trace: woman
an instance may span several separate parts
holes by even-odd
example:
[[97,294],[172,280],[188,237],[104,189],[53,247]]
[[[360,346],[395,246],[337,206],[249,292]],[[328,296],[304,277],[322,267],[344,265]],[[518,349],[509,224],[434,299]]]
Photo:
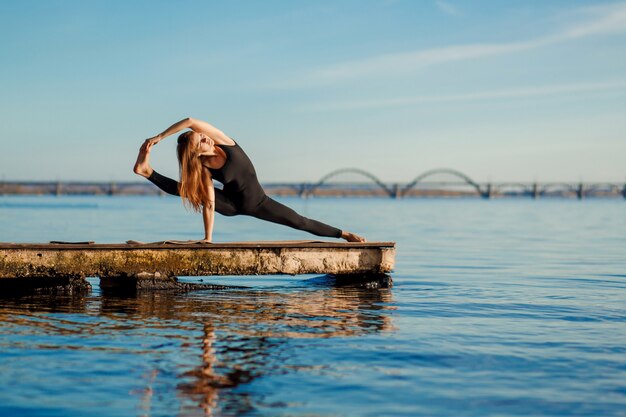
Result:
[[[258,181],[254,167],[248,157],[235,141],[218,129],[208,123],[195,119],[187,118],[174,124],[158,135],[146,140],[140,150],[134,169],[135,173],[148,179],[165,192],[182,197],[184,204],[198,212],[202,212],[205,231],[204,242],[211,243],[215,211],[226,216],[247,215],[312,233],[319,236],[342,238],[350,242],[365,242],[365,239],[357,235],[302,216],[267,196]],[[192,129],[178,136],[177,153],[180,171],[180,183],[159,174],[150,167],[149,156],[152,147],[163,139],[185,129]],[[215,189],[213,185],[213,177],[224,185],[223,190]]]

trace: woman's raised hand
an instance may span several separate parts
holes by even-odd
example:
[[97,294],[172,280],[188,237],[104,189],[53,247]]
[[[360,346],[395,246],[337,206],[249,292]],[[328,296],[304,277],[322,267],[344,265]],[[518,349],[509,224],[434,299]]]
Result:
[[149,146],[155,145],[160,142],[163,138],[161,135],[156,135],[156,136],[146,139],[144,143],[145,146],[151,145]]

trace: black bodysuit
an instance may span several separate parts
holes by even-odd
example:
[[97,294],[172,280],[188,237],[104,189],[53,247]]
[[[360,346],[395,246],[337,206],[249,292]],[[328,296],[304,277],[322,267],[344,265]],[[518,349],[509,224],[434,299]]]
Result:
[[[240,146],[236,142],[234,146],[218,145],[225,152],[227,157],[224,166],[219,169],[210,169],[212,177],[224,185],[223,190],[215,188],[215,211],[225,216],[247,215],[312,233],[319,236],[334,237],[341,237],[341,230],[323,223],[302,216],[286,206],[272,199],[266,195],[257,178],[253,164]],[[179,196],[179,184],[174,180],[163,176],[154,171],[148,179],[166,193]]]

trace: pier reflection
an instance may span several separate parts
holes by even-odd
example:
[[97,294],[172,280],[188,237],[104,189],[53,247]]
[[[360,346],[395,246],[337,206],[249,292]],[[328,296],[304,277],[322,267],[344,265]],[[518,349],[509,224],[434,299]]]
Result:
[[[3,323],[10,322],[31,334],[78,335],[82,338],[96,338],[104,334],[144,331],[148,334],[164,334],[177,348],[165,348],[190,358],[197,357],[197,363],[188,362],[176,374],[174,380],[181,406],[180,415],[213,415],[216,409],[223,413],[241,414],[254,409],[254,400],[242,390],[233,389],[260,377],[300,371],[298,365],[287,365],[294,354],[293,347],[298,339],[313,338],[354,337],[392,330],[393,326],[389,312],[393,300],[390,289],[372,289],[349,286],[341,288],[322,276],[297,288],[267,289],[229,289],[185,293],[147,292],[130,295],[93,294],[86,296],[33,296],[3,301],[0,317]],[[159,378],[173,378],[163,374],[162,367],[157,366],[145,373],[142,383],[145,389],[135,392],[142,415],[150,416],[152,398],[170,394],[159,391]],[[139,362],[156,352],[147,346],[144,350],[134,350],[135,360]],[[90,343],[83,346],[55,346],[54,349],[104,349]],[[47,315],[43,320],[36,314],[43,311],[67,313],[60,315]],[[81,318],[74,321],[68,313],[81,314]],[[50,348],[42,336],[42,349]],[[117,345],[116,349],[124,349],[123,343]]]
[[[102,301],[102,314],[125,312],[130,315],[151,318],[156,317],[165,322],[177,321],[189,323],[190,329],[197,328],[196,322],[202,324],[202,335],[195,345],[201,348],[200,365],[179,375],[181,381],[177,387],[187,414],[195,415],[199,406],[206,416],[211,416],[216,407],[227,413],[240,414],[254,409],[252,401],[247,394],[230,390],[256,378],[281,372],[299,372],[298,367],[284,368],[290,356],[289,343],[291,339],[310,338],[354,337],[393,329],[391,319],[385,310],[391,309],[391,292],[387,289],[341,288],[329,287],[285,292],[250,290],[206,291],[174,297],[167,293],[140,293],[134,298],[104,297]],[[191,404],[183,400],[190,399]]]

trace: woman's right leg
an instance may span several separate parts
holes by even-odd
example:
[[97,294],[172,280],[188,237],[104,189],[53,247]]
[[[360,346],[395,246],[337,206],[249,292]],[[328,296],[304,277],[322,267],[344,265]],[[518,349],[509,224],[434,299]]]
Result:
[[[239,214],[239,213],[235,205],[222,190],[215,188],[215,211],[226,216],[233,216]],[[180,196],[179,189],[179,183],[172,179],[164,176],[154,171],[147,179],[150,181],[163,191],[171,195]]]
[[178,182],[162,175],[153,170],[152,174],[147,178],[150,181],[163,191],[171,195],[180,196],[179,190],[179,186]]

